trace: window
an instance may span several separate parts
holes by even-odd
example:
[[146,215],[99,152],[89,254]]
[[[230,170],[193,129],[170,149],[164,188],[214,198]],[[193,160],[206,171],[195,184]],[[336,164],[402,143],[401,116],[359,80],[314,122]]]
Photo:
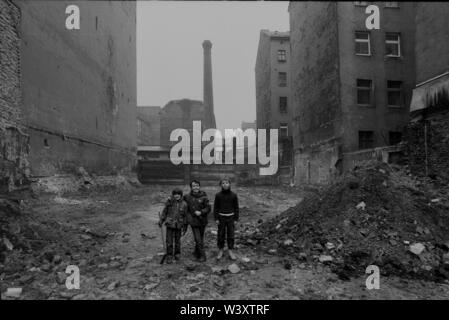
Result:
[[137,134],[140,135],[141,135],[142,131],[142,122],[139,118],[137,121]]
[[287,73],[285,72],[279,72],[278,75],[279,87],[287,87]]
[[368,4],[368,2],[366,1],[354,1],[354,5],[357,6],[367,6]]
[[372,94],[372,81],[367,79],[357,79],[357,104],[360,105],[371,105],[372,103],[371,98]]
[[286,62],[286,50],[278,50],[278,61],[281,62]]
[[389,134],[389,144],[391,145],[395,145],[401,142],[402,140],[402,133],[400,132],[396,132],[390,131]]
[[287,113],[288,111],[287,101],[287,97],[279,97],[279,107],[280,113]]
[[359,149],[366,149],[373,148],[374,146],[374,132],[372,131],[359,131]]
[[399,2],[385,2],[385,5],[384,6],[388,8],[399,8]]
[[400,45],[400,34],[398,33],[386,33],[385,41],[386,43],[386,56],[391,57],[399,57],[401,56]]
[[280,133],[280,137],[282,138],[286,138],[288,135],[288,124],[286,123],[280,123],[280,127],[279,129]]
[[388,80],[387,83],[387,102],[388,106],[397,107],[402,107],[403,105],[402,90],[402,82],[400,81],[392,81]]
[[367,56],[371,55],[370,46],[370,36],[369,32],[368,32],[359,31],[355,32],[355,51],[356,55],[363,55]]

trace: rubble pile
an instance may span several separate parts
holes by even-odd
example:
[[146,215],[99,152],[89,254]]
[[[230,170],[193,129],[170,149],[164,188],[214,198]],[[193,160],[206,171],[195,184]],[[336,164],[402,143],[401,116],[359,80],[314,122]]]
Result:
[[249,236],[252,241],[256,240],[263,249],[283,255],[293,256],[304,263],[328,265],[341,279],[347,280],[351,277],[363,276],[368,265],[378,265],[381,275],[394,275],[405,278],[416,278],[437,281],[449,279],[449,188],[441,186],[435,186],[428,182],[413,177],[402,168],[380,163],[370,163],[349,172],[332,185],[307,196],[298,205],[287,210],[275,218],[261,224],[257,230]]

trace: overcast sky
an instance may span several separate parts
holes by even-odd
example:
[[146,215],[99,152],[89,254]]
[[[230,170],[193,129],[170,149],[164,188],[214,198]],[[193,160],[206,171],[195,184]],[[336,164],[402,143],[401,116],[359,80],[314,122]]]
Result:
[[289,29],[288,11],[288,2],[212,2],[137,1],[137,96],[138,106],[163,106],[170,100],[186,98],[203,100],[203,55],[202,42],[207,39],[212,42],[212,63],[215,115],[219,129],[240,127],[242,121],[254,121],[256,116],[255,107],[255,85],[254,72],[260,29],[285,31]]

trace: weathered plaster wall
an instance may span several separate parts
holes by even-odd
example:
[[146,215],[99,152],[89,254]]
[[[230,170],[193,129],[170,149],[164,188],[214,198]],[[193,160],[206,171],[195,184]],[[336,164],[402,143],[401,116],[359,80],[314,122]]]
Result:
[[[71,172],[82,165],[87,171],[103,174],[130,169],[136,158],[136,23],[134,2],[112,1],[36,1],[22,0],[15,3],[21,8],[22,14],[21,32],[22,36],[22,69],[23,113],[26,126],[31,137],[30,161],[32,174],[36,176],[46,176],[64,172]],[[81,20],[80,30],[67,30],[65,26],[66,17],[65,8],[71,4],[79,5]]]

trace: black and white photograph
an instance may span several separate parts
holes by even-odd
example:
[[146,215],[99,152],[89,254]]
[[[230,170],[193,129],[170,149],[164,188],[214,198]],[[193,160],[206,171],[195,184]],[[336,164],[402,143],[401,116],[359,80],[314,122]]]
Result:
[[225,318],[229,316],[275,316],[281,308],[275,302],[306,300],[449,300],[449,2],[311,1],[178,1],[0,0],[0,300],[148,300],[156,305],[170,300],[167,318]]

